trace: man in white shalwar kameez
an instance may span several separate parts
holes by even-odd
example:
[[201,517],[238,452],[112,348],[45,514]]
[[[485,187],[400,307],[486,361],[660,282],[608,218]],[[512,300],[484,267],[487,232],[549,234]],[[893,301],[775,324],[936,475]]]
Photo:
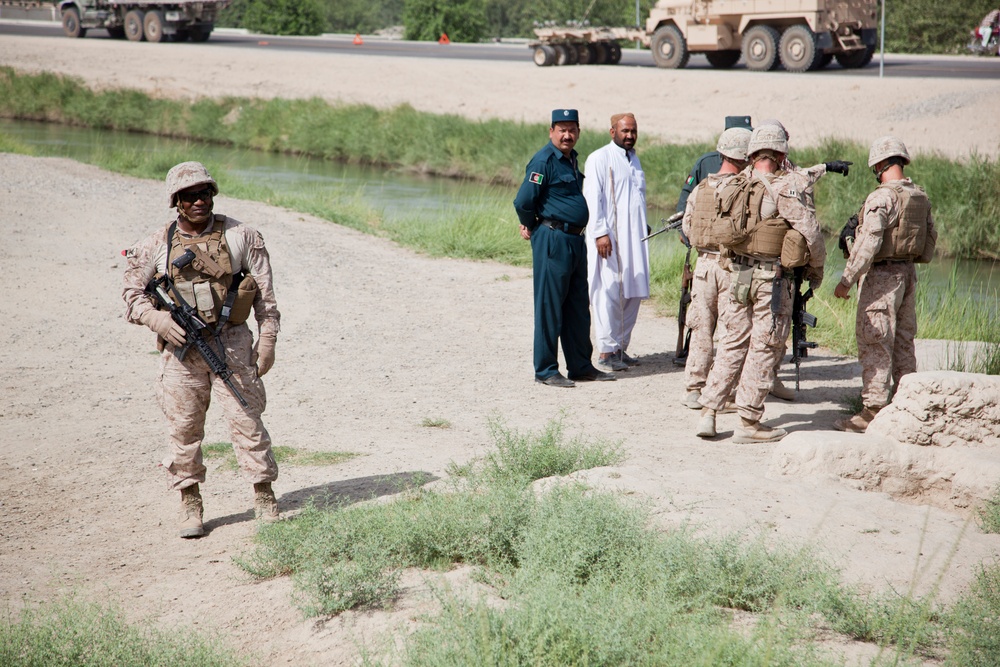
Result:
[[626,353],[636,321],[641,301],[649,297],[649,261],[647,245],[641,240],[647,233],[647,221],[644,173],[634,150],[637,137],[637,122],[631,113],[612,115],[610,132],[611,143],[593,153],[586,160],[583,192],[589,208],[589,220],[586,230],[588,273],[591,308],[599,357],[595,365],[602,370],[624,370],[638,362]]

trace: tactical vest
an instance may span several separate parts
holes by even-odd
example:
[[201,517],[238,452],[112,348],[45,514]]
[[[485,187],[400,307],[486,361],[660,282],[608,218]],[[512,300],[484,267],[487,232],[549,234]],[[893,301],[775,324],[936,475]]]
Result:
[[718,251],[719,247],[714,230],[717,218],[714,187],[707,181],[703,181],[703,185],[699,185],[695,195],[689,240],[693,246],[700,250]]
[[899,213],[896,219],[890,222],[889,227],[884,230],[882,244],[873,261],[894,260],[917,260],[923,255],[927,239],[927,221],[930,215],[931,205],[929,199],[923,189],[918,186],[897,181],[879,186],[889,190],[893,193],[899,208]]
[[[181,298],[197,310],[200,317],[209,325],[218,321],[233,279],[233,272],[229,248],[226,242],[224,230],[226,218],[221,215],[216,215],[210,232],[193,238],[184,237],[176,228],[168,242],[167,272]],[[173,263],[185,254],[190,249],[196,257],[180,269]]]
[[[720,219],[717,229],[719,243],[735,254],[760,258],[772,259],[781,257],[784,238],[790,227],[786,221],[776,215],[776,209],[767,216],[763,215],[761,209],[769,188],[761,179],[741,173],[730,179],[717,191],[716,202]],[[786,173],[780,170],[775,176],[781,177]],[[776,207],[776,192],[773,196]]]

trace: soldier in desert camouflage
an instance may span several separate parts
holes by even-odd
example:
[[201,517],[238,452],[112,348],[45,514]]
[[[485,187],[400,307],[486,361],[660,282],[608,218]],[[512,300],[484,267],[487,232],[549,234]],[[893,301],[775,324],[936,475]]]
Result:
[[767,427],[761,423],[765,399],[773,386],[776,368],[790,330],[792,303],[792,282],[783,270],[806,266],[805,277],[815,290],[822,281],[826,252],[820,227],[804,195],[809,180],[799,172],[785,172],[780,169],[789,153],[785,132],[774,126],[762,126],[754,130],[748,147],[749,167],[717,190],[718,210],[723,217],[744,212],[747,217],[737,225],[719,223],[718,230],[739,227],[746,233],[729,240],[719,236],[724,258],[730,269],[730,302],[719,318],[724,330],[716,357],[700,399],[703,409],[696,433],[700,437],[714,437],[716,433],[716,415],[736,387],[736,408],[742,422],[735,432],[734,443],[774,442],[787,435],[784,429]]
[[[206,414],[213,394],[223,409],[241,473],[254,487],[256,518],[266,521],[278,520],[278,504],[271,485],[278,473],[268,432],[260,418],[267,402],[261,378],[272,367],[280,317],[275,300],[269,256],[260,233],[235,219],[212,213],[219,186],[201,163],[185,162],[174,166],[166,176],[168,206],[177,209],[177,216],[128,251],[123,293],[126,321],[147,326],[156,333],[161,356],[157,397],[169,425],[169,453],[163,462],[170,488],[181,493],[180,537],[199,537],[204,534],[202,497],[198,486],[206,480],[201,448]],[[178,297],[197,309],[198,316],[207,323],[206,339],[222,353],[235,387],[249,405],[244,408],[219,377],[212,373],[202,356],[192,349],[181,360],[173,353],[187,342],[188,332],[174,321],[168,310],[158,310],[156,301],[144,290],[151,279],[167,274],[177,290],[170,295],[176,304]],[[173,262],[190,249],[197,259],[180,268]],[[256,345],[246,321],[252,309],[259,332]]]
[[916,370],[914,341],[916,334],[915,294],[917,279],[914,263],[927,263],[933,258],[937,236],[931,212],[931,204],[925,192],[904,175],[904,168],[911,161],[904,143],[893,136],[885,136],[872,143],[868,163],[880,185],[868,196],[858,216],[859,222],[855,241],[842,276],[835,289],[835,296],[847,299],[853,285],[859,282],[859,297],[856,320],[856,335],[862,372],[862,413],[837,421],[834,426],[838,430],[861,433],[865,431],[877,412],[888,403],[901,377]]
[[687,315],[686,325],[691,329],[689,349],[685,364],[685,394],[683,402],[686,407],[701,410],[699,398],[706,383],[714,357],[714,339],[717,323],[730,300],[729,293],[730,273],[719,265],[719,246],[712,228],[716,223],[715,191],[719,186],[744,169],[747,163],[747,151],[752,131],[743,127],[733,127],[724,131],[717,142],[717,151],[722,157],[722,165],[717,173],[711,174],[695,186],[687,200],[681,228],[698,255],[692,290],[692,298]]

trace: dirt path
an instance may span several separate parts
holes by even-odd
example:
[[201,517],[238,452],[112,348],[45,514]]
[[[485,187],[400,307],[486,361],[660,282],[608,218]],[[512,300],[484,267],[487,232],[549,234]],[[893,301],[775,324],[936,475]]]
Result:
[[[416,471],[440,477],[449,461],[466,461],[488,447],[487,419],[496,414],[518,429],[538,429],[564,411],[569,432],[622,441],[628,458],[619,468],[588,473],[590,481],[648,497],[664,526],[692,522],[708,531],[746,530],[789,542],[816,541],[843,570],[846,581],[923,592],[940,582],[943,597],[953,599],[981,561],[997,553],[1000,541],[969,528],[954,555],[966,519],[953,513],[857,491],[835,480],[781,478],[771,472],[771,449],[696,439],[696,413],[679,406],[683,375],[670,361],[676,322],[642,311],[631,349],[645,362],[618,381],[557,390],[532,383],[530,272],[490,263],[428,259],[385,242],[290,211],[231,199],[222,194],[215,209],[261,228],[272,253],[282,324],[274,370],[265,378],[270,400],[265,418],[276,443],[305,449],[351,451],[363,455],[341,465],[321,468],[285,467],[275,488],[286,512],[325,492],[356,499],[389,492]],[[248,548],[253,532],[250,487],[232,473],[211,470],[204,489],[209,536],[186,542],[175,537],[176,495],[166,491],[161,470],[164,424],[152,396],[156,365],[152,333],[122,322],[120,251],[166,219],[161,183],[118,176],[69,161],[0,154],[0,263],[8,277],[0,304],[0,443],[0,595],[13,606],[69,590],[119,602],[132,616],[219,630],[233,645],[250,647],[263,664],[353,664],[358,646],[405,626],[422,603],[423,580],[415,575],[399,610],[345,615],[324,623],[305,621],[291,604],[288,580],[250,584],[230,560]],[[6,37],[0,43],[0,63],[22,66],[33,59],[107,84],[139,86],[171,94],[193,94],[182,86],[196,70],[220,94],[311,94],[392,103],[409,91],[416,106],[430,105],[420,86],[394,86],[409,61],[399,61],[361,85],[363,58],[342,56],[353,66],[324,82],[312,65],[290,68],[290,54],[255,53],[236,63],[237,54],[172,44],[171,61],[142,60],[156,46],[95,40],[60,41],[55,53],[40,54],[56,42]],[[845,396],[859,386],[857,363],[821,351],[804,366],[802,399],[796,403],[768,402],[767,418],[808,436],[826,436]],[[438,77],[454,76],[453,68],[485,68],[464,79],[485,80],[499,72],[533,81],[565,75],[559,70],[516,69],[511,65],[442,63]],[[496,89],[489,95],[465,88],[475,115],[502,108],[512,95]],[[212,411],[207,442],[229,440],[216,411]],[[520,113],[538,116],[558,95],[523,103]],[[667,87],[636,100],[634,108],[656,109]],[[996,95],[996,86],[965,84],[969,95]],[[422,428],[424,418],[449,420],[450,429]],[[687,77],[687,73],[625,72],[631,76]],[[99,65],[112,60],[123,66],[113,78]],[[567,100],[586,108],[597,91]],[[731,432],[737,417],[720,417],[720,431]],[[738,99],[717,112],[720,116],[742,106]],[[712,133],[701,118],[694,133]],[[756,80],[784,82],[779,73]],[[941,82],[943,92],[963,83]]]

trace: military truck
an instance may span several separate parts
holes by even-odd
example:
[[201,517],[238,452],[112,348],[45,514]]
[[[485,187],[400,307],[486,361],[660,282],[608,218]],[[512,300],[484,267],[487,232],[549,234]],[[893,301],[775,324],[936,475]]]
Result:
[[871,62],[877,39],[877,0],[659,0],[651,10],[644,28],[542,28],[534,30],[539,39],[531,43],[536,65],[602,62],[588,57],[596,36],[603,35],[603,43],[616,40],[637,40],[650,49],[657,67],[684,68],[692,54],[704,54],[713,68],[732,68],[742,59],[748,69],[758,71],[774,70],[780,65],[787,71],[802,72],[824,68],[834,59],[844,68],[861,68]]
[[203,42],[209,39],[219,12],[232,0],[177,0],[167,3],[148,2],[141,0],[129,0],[123,3],[112,0],[62,0],[57,3],[61,16],[64,33],[69,37],[80,38],[85,36],[89,28],[104,28],[112,38],[126,38],[131,41],[186,41]]

